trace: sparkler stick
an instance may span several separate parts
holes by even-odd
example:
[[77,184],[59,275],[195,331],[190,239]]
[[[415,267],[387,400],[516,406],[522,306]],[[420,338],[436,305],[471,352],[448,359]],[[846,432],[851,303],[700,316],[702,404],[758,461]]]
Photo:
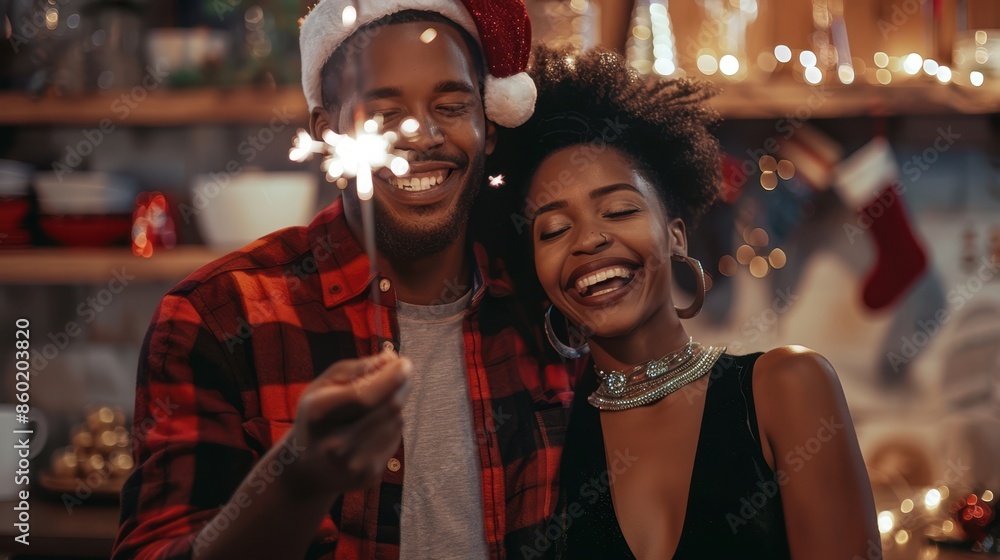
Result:
[[[371,165],[369,159],[385,159],[390,154],[379,151],[383,147],[387,150],[391,148],[391,142],[380,143],[372,142],[365,142],[366,135],[376,133],[378,129],[378,121],[364,121],[363,114],[360,107],[355,108],[355,121],[356,135],[362,152],[359,156],[358,161],[356,184],[362,210],[362,219],[364,234],[364,245],[370,261],[370,274],[374,277],[377,272],[376,261],[375,224],[373,196],[374,188]],[[370,148],[372,153],[366,154],[366,148]]]
[[[331,130],[324,131],[321,141],[316,141],[305,130],[299,130],[289,154],[290,160],[302,162],[310,159],[316,154],[323,154],[321,167],[326,173],[327,180],[335,183],[343,190],[349,186],[348,178],[354,178],[361,206],[364,237],[363,243],[370,262],[370,272],[373,277],[377,274],[376,256],[375,215],[373,198],[374,190],[373,173],[387,167],[397,178],[409,173],[409,161],[403,154],[395,151],[394,146],[401,136],[412,138],[419,134],[420,124],[410,117],[399,124],[399,131],[382,131],[383,121],[380,114],[372,119],[366,119],[361,107],[356,107],[354,115],[354,136],[337,134]],[[357,1],[353,0],[344,10],[342,16],[344,27],[351,27],[356,23],[358,15]],[[428,43],[434,40],[436,33],[432,27],[421,35],[421,41]],[[373,322],[375,333],[380,333],[381,314],[376,312]]]
[[[323,134],[323,141],[317,142],[304,130],[299,130],[289,153],[290,160],[302,162],[310,159],[316,154],[322,154],[324,158],[321,166],[326,172],[326,179],[345,189],[348,185],[346,177],[353,177],[361,203],[365,250],[369,257],[371,275],[377,274],[376,261],[375,220],[373,196],[374,187],[373,172],[388,167],[395,176],[402,176],[409,172],[409,161],[393,149],[400,136],[395,131],[381,132],[381,117],[365,120],[359,108],[355,114],[355,136],[341,135],[328,130]],[[419,123],[414,119],[405,119],[400,126],[401,133],[408,137],[419,133]],[[380,314],[376,313],[374,320],[375,333],[380,332]]]

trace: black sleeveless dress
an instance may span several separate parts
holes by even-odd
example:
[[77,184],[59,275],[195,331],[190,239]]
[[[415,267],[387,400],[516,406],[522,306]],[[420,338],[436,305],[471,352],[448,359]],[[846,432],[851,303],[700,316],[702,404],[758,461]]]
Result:
[[[735,558],[786,559],[790,557],[777,477],[767,464],[762,453],[751,385],[753,365],[761,353],[742,356],[722,355],[711,371],[682,533],[674,559]],[[586,399],[599,385],[592,367],[588,367],[576,390],[562,461],[560,518],[563,529],[557,557],[568,560],[629,559],[635,558],[622,533],[613,509],[599,410],[591,406]]]

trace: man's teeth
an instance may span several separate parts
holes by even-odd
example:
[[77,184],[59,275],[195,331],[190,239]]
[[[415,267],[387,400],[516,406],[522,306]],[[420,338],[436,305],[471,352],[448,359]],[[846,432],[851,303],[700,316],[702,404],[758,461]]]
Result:
[[442,170],[441,171],[425,174],[419,176],[401,177],[397,177],[393,176],[389,178],[390,184],[405,191],[417,192],[427,190],[444,182],[451,172]]
[[[622,278],[627,280],[632,278],[633,273],[630,269],[623,267],[610,267],[593,273],[578,280],[576,284],[576,289],[581,295],[585,295],[589,287],[612,278]],[[619,288],[609,288],[590,295],[596,296],[609,292]]]

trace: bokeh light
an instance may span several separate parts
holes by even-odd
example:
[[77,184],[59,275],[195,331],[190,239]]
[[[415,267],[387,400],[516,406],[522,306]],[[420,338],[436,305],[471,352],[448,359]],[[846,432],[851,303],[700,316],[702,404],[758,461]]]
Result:
[[758,163],[761,171],[768,172],[773,172],[777,170],[777,163],[776,159],[772,156],[768,155],[763,155],[760,159]]
[[738,72],[740,67],[739,61],[735,56],[728,54],[722,57],[719,61],[719,68],[722,73],[727,76],[733,76]]
[[790,61],[792,56],[792,52],[788,46],[781,44],[783,45],[777,45],[774,50],[774,55],[777,60],[782,63],[786,63]]
[[768,275],[770,268],[768,262],[764,257],[756,256],[751,261],[749,265],[749,269],[752,275],[757,278],[763,278]]
[[749,244],[756,247],[766,247],[769,243],[769,237],[766,231],[761,228],[755,228],[750,233],[748,241]]
[[432,28],[428,28],[421,34],[420,39],[423,43],[428,44],[432,42],[437,37],[437,33],[436,29]]
[[819,68],[814,66],[809,66],[811,67],[806,68],[804,74],[805,80],[810,84],[814,85],[819,84],[822,80],[823,76],[822,72]]
[[768,257],[768,261],[772,268],[776,269],[780,269],[784,267],[787,263],[787,257],[784,251],[780,248],[776,248],[771,251]]
[[923,62],[922,57],[916,53],[909,53],[903,60],[902,65],[903,69],[907,74],[914,75],[921,70]]
[[777,186],[778,181],[777,177],[774,172],[770,171],[766,171],[762,173],[760,180],[762,188],[769,191],[774,190]]
[[793,163],[789,160],[781,160],[777,166],[777,172],[780,177],[785,180],[789,180],[793,178],[795,173],[795,167]]
[[855,76],[855,71],[851,66],[847,65],[842,65],[838,67],[838,76],[841,82],[845,84],[850,84],[854,82]]
[[357,19],[357,9],[353,6],[348,6],[343,9],[342,15],[342,22],[345,27],[352,27],[355,23]]
[[880,533],[885,534],[892,530],[895,520],[891,511],[883,511],[878,514],[877,522]]
[[718,268],[720,273],[726,276],[734,276],[738,269],[738,264],[735,258],[730,255],[725,255],[720,258]]
[[934,509],[940,504],[942,496],[938,489],[929,489],[925,495],[924,502],[928,509]]
[[704,75],[714,75],[718,70],[718,62],[714,56],[710,54],[701,54],[697,60],[697,67]]

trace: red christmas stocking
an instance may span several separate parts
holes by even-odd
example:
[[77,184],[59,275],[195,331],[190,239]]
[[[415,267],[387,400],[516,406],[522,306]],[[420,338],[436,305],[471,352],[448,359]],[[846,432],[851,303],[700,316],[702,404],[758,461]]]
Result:
[[923,274],[927,266],[927,257],[921,243],[913,233],[899,189],[898,170],[890,146],[884,138],[876,138],[843,163],[838,170],[835,188],[847,204],[858,211],[857,223],[844,226],[851,241],[867,233],[871,235],[877,250],[876,262],[864,282],[863,301],[870,309],[879,310],[899,300]]

